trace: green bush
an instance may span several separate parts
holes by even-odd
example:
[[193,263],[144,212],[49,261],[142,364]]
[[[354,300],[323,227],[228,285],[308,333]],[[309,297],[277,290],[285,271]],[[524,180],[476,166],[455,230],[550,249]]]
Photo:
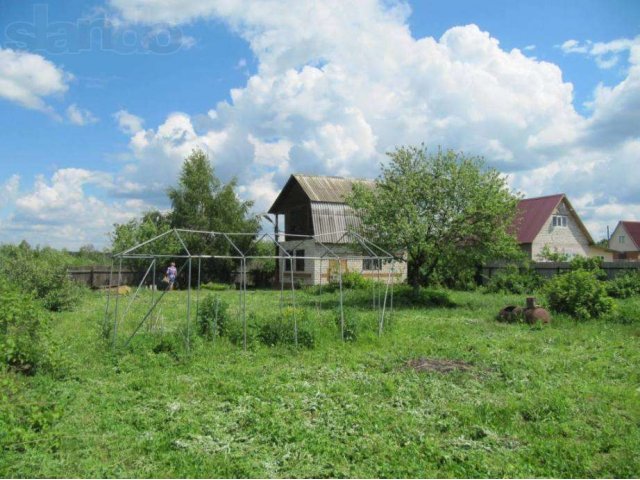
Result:
[[[342,285],[343,289],[366,289],[372,287],[372,280],[368,279],[358,272],[347,272],[342,274]],[[339,284],[338,280],[334,280],[331,285],[333,289],[339,288]]]
[[534,292],[542,286],[542,278],[533,269],[526,267],[521,269],[516,265],[508,265],[505,269],[501,270],[491,277],[489,279],[486,285],[486,293],[503,293],[522,294]]
[[572,271],[581,270],[588,271],[593,273],[598,280],[606,280],[607,276],[605,271],[602,268],[602,259],[598,257],[593,257],[575,256],[570,262],[570,266]]
[[640,325],[640,300],[634,300],[632,301],[626,301],[618,303],[613,311],[607,316],[607,320],[618,323]]
[[614,278],[614,279],[608,282],[606,287],[609,295],[616,298],[628,298],[633,296],[640,295],[640,271],[637,270],[632,272],[627,272]]
[[26,293],[31,293],[41,300],[45,308],[55,311],[71,310],[78,302],[81,294],[84,289],[69,278],[67,274],[67,268],[72,263],[70,254],[48,248],[40,249],[34,249],[24,242],[17,246],[7,245],[0,247],[0,274],[4,280],[14,284]]
[[267,320],[259,326],[257,336],[260,342],[268,346],[285,345],[295,345],[296,341],[294,322],[294,314],[297,321],[297,345],[306,348],[312,348],[316,345],[313,333],[304,326],[307,322],[307,315],[306,311],[298,308],[288,307],[283,310],[282,317]]
[[407,285],[401,285],[394,288],[394,305],[399,306],[428,307],[440,307],[451,308],[457,306],[450,297],[447,291],[429,288],[420,288],[416,291],[414,288]]
[[580,269],[556,276],[547,283],[544,291],[550,308],[556,312],[569,314],[577,319],[584,320],[600,317],[610,312],[613,307],[613,300],[608,296],[603,282],[599,281],[593,271]]
[[221,300],[219,296],[215,295],[208,295],[200,301],[197,320],[198,330],[198,334],[211,341],[215,335],[222,336],[227,333],[229,322],[228,303]]
[[21,292],[15,288],[5,285],[0,288],[0,362],[16,370],[26,374],[33,374],[38,368],[49,364],[51,347],[49,340],[48,315],[42,308],[39,303],[29,295]]

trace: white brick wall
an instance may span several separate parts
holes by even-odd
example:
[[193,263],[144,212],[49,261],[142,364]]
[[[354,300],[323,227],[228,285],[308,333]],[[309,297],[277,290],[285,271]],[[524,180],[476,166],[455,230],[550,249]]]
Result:
[[[332,259],[332,255],[322,246],[311,240],[306,240],[301,243],[297,241],[282,242],[282,246],[287,250],[305,250],[305,256],[320,257],[324,255],[324,259],[306,259],[304,272],[295,271],[295,261],[293,261],[294,270],[293,274],[294,282],[300,282],[306,285],[318,285],[322,281],[323,285],[329,282],[333,276],[338,274],[339,270],[338,260]],[[377,271],[363,271],[363,259],[358,259],[341,260],[342,266],[342,273],[353,272],[359,272],[366,276],[386,282],[391,272],[396,284],[406,280],[407,272],[406,262],[383,262],[379,275]],[[337,255],[349,255],[350,251],[346,245],[326,245]],[[288,285],[291,280],[291,272],[284,272],[285,261],[283,258],[280,262],[280,270],[283,282]]]
[[[548,219],[532,243],[532,260],[541,260],[540,255],[545,245],[548,245],[552,252],[564,253],[573,256],[579,255],[586,256],[590,255],[589,240],[579,226],[575,218],[568,209],[564,201],[563,201]],[[565,215],[568,217],[568,223],[566,227],[553,226],[552,219],[554,214]]]

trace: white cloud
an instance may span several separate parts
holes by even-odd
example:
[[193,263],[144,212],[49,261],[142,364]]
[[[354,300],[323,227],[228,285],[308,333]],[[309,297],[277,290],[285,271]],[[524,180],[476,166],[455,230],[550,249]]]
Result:
[[[594,59],[598,67],[602,69],[610,69],[619,63],[621,54],[625,52],[630,52],[630,57],[634,56],[632,52],[633,48],[637,50],[640,45],[640,35],[632,39],[622,38],[613,40],[608,42],[593,42],[589,40],[581,43],[574,39],[565,41],[560,47],[564,53],[576,53],[585,55]],[[633,58],[629,60],[633,63]]]
[[591,116],[581,116],[573,106],[573,86],[564,80],[559,66],[524,55],[519,49],[504,50],[497,39],[473,25],[452,27],[439,38],[413,38],[407,20],[410,10],[403,4],[365,0],[360,2],[242,1],[203,2],[194,0],[110,0],[124,21],[175,25],[204,18],[221,21],[247,41],[256,60],[256,69],[244,86],[230,90],[230,100],[202,107],[202,116],[171,112],[160,125],[144,129],[141,119],[123,110],[114,114],[121,130],[130,136],[131,159],[108,188],[114,195],[137,200],[163,194],[167,185],[175,182],[184,157],[194,148],[203,148],[210,156],[218,174],[225,180],[237,175],[243,197],[257,199],[256,210],[265,210],[290,172],[375,176],[388,151],[399,145],[424,143],[433,149],[439,145],[486,156],[490,164],[509,174],[513,185],[531,195],[564,191],[584,209],[587,221],[605,221],[597,209],[606,203],[633,205],[640,203],[640,193],[630,185],[639,137],[637,64],[640,54],[634,45],[564,42],[563,52],[588,54],[604,62],[628,50],[630,66],[623,81],[613,86],[602,86],[594,93]]
[[114,118],[118,124],[120,130],[125,133],[130,134],[135,134],[143,129],[143,125],[144,123],[143,119],[127,111],[127,110],[122,109],[113,114]]
[[74,77],[40,55],[9,49],[0,48],[0,96],[24,107],[49,113],[55,115],[52,108],[45,102],[44,97],[64,94],[67,90],[69,81]]
[[74,103],[69,106],[66,111],[67,117],[70,122],[75,125],[79,126],[83,126],[95,123],[97,123],[99,119],[95,116],[88,110],[80,108]]
[[17,196],[19,191],[20,183],[20,175],[14,174],[7,180],[4,183],[0,184],[0,210],[14,200]]
[[522,49],[525,51],[532,51],[536,49],[536,45],[532,44],[526,46]]
[[90,193],[91,189],[107,190],[113,187],[113,179],[107,173],[75,168],[58,169],[48,181],[43,175],[38,176],[30,192],[15,197],[10,214],[7,218],[5,234],[15,241],[26,237],[30,242],[75,248],[87,243],[93,243],[100,246],[107,243],[106,234],[112,229],[113,223],[122,223],[134,217],[150,206],[140,200],[117,202],[102,199],[96,194]]

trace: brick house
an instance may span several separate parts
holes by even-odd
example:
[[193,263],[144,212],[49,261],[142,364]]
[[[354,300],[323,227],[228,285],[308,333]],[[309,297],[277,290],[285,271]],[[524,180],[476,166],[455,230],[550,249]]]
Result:
[[620,221],[614,230],[609,240],[609,248],[614,251],[614,255],[615,259],[626,260],[640,260],[640,221]]
[[546,245],[553,252],[575,256],[600,257],[609,262],[614,257],[610,250],[597,246],[586,227],[564,193],[547,196],[525,199],[519,201],[514,227],[517,240],[523,250],[531,260],[538,261],[542,260],[541,254]]
[[[278,278],[282,277],[283,283],[290,283],[291,274],[295,282],[310,285],[324,284],[336,278],[339,272],[358,272],[368,277],[386,280],[392,269],[394,282],[400,282],[406,280],[406,263],[402,262],[387,263],[372,259],[360,258],[337,260],[326,254],[327,250],[320,244],[325,245],[338,255],[362,255],[364,252],[354,252],[352,244],[343,232],[359,230],[360,221],[353,209],[345,203],[346,197],[351,193],[354,184],[360,184],[373,189],[375,184],[372,180],[346,178],[342,177],[293,174],[289,178],[268,212],[276,216],[276,230],[284,233],[283,247],[294,257],[321,257],[325,255],[324,259],[297,258],[280,260],[278,267]],[[314,239],[294,236],[295,235],[314,236]],[[284,217],[284,225],[281,229],[281,217]]]

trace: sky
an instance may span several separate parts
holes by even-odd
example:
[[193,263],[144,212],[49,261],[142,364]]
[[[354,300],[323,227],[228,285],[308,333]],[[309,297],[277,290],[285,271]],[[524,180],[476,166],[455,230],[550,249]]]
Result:
[[389,152],[400,146],[423,144],[432,151],[440,147],[484,157],[488,165],[504,172],[513,191],[528,197],[565,192],[597,241],[621,219],[640,220],[640,4],[637,0],[523,1],[401,1],[207,0],[62,0],[56,1],[0,0],[0,243],[21,241],[72,249],[88,244],[103,248],[114,223],[123,223],[150,209],[168,209],[166,188],[175,184],[184,158],[196,147],[206,151],[222,181],[238,178],[238,196],[255,202],[254,213],[265,212],[292,172],[376,178]]

